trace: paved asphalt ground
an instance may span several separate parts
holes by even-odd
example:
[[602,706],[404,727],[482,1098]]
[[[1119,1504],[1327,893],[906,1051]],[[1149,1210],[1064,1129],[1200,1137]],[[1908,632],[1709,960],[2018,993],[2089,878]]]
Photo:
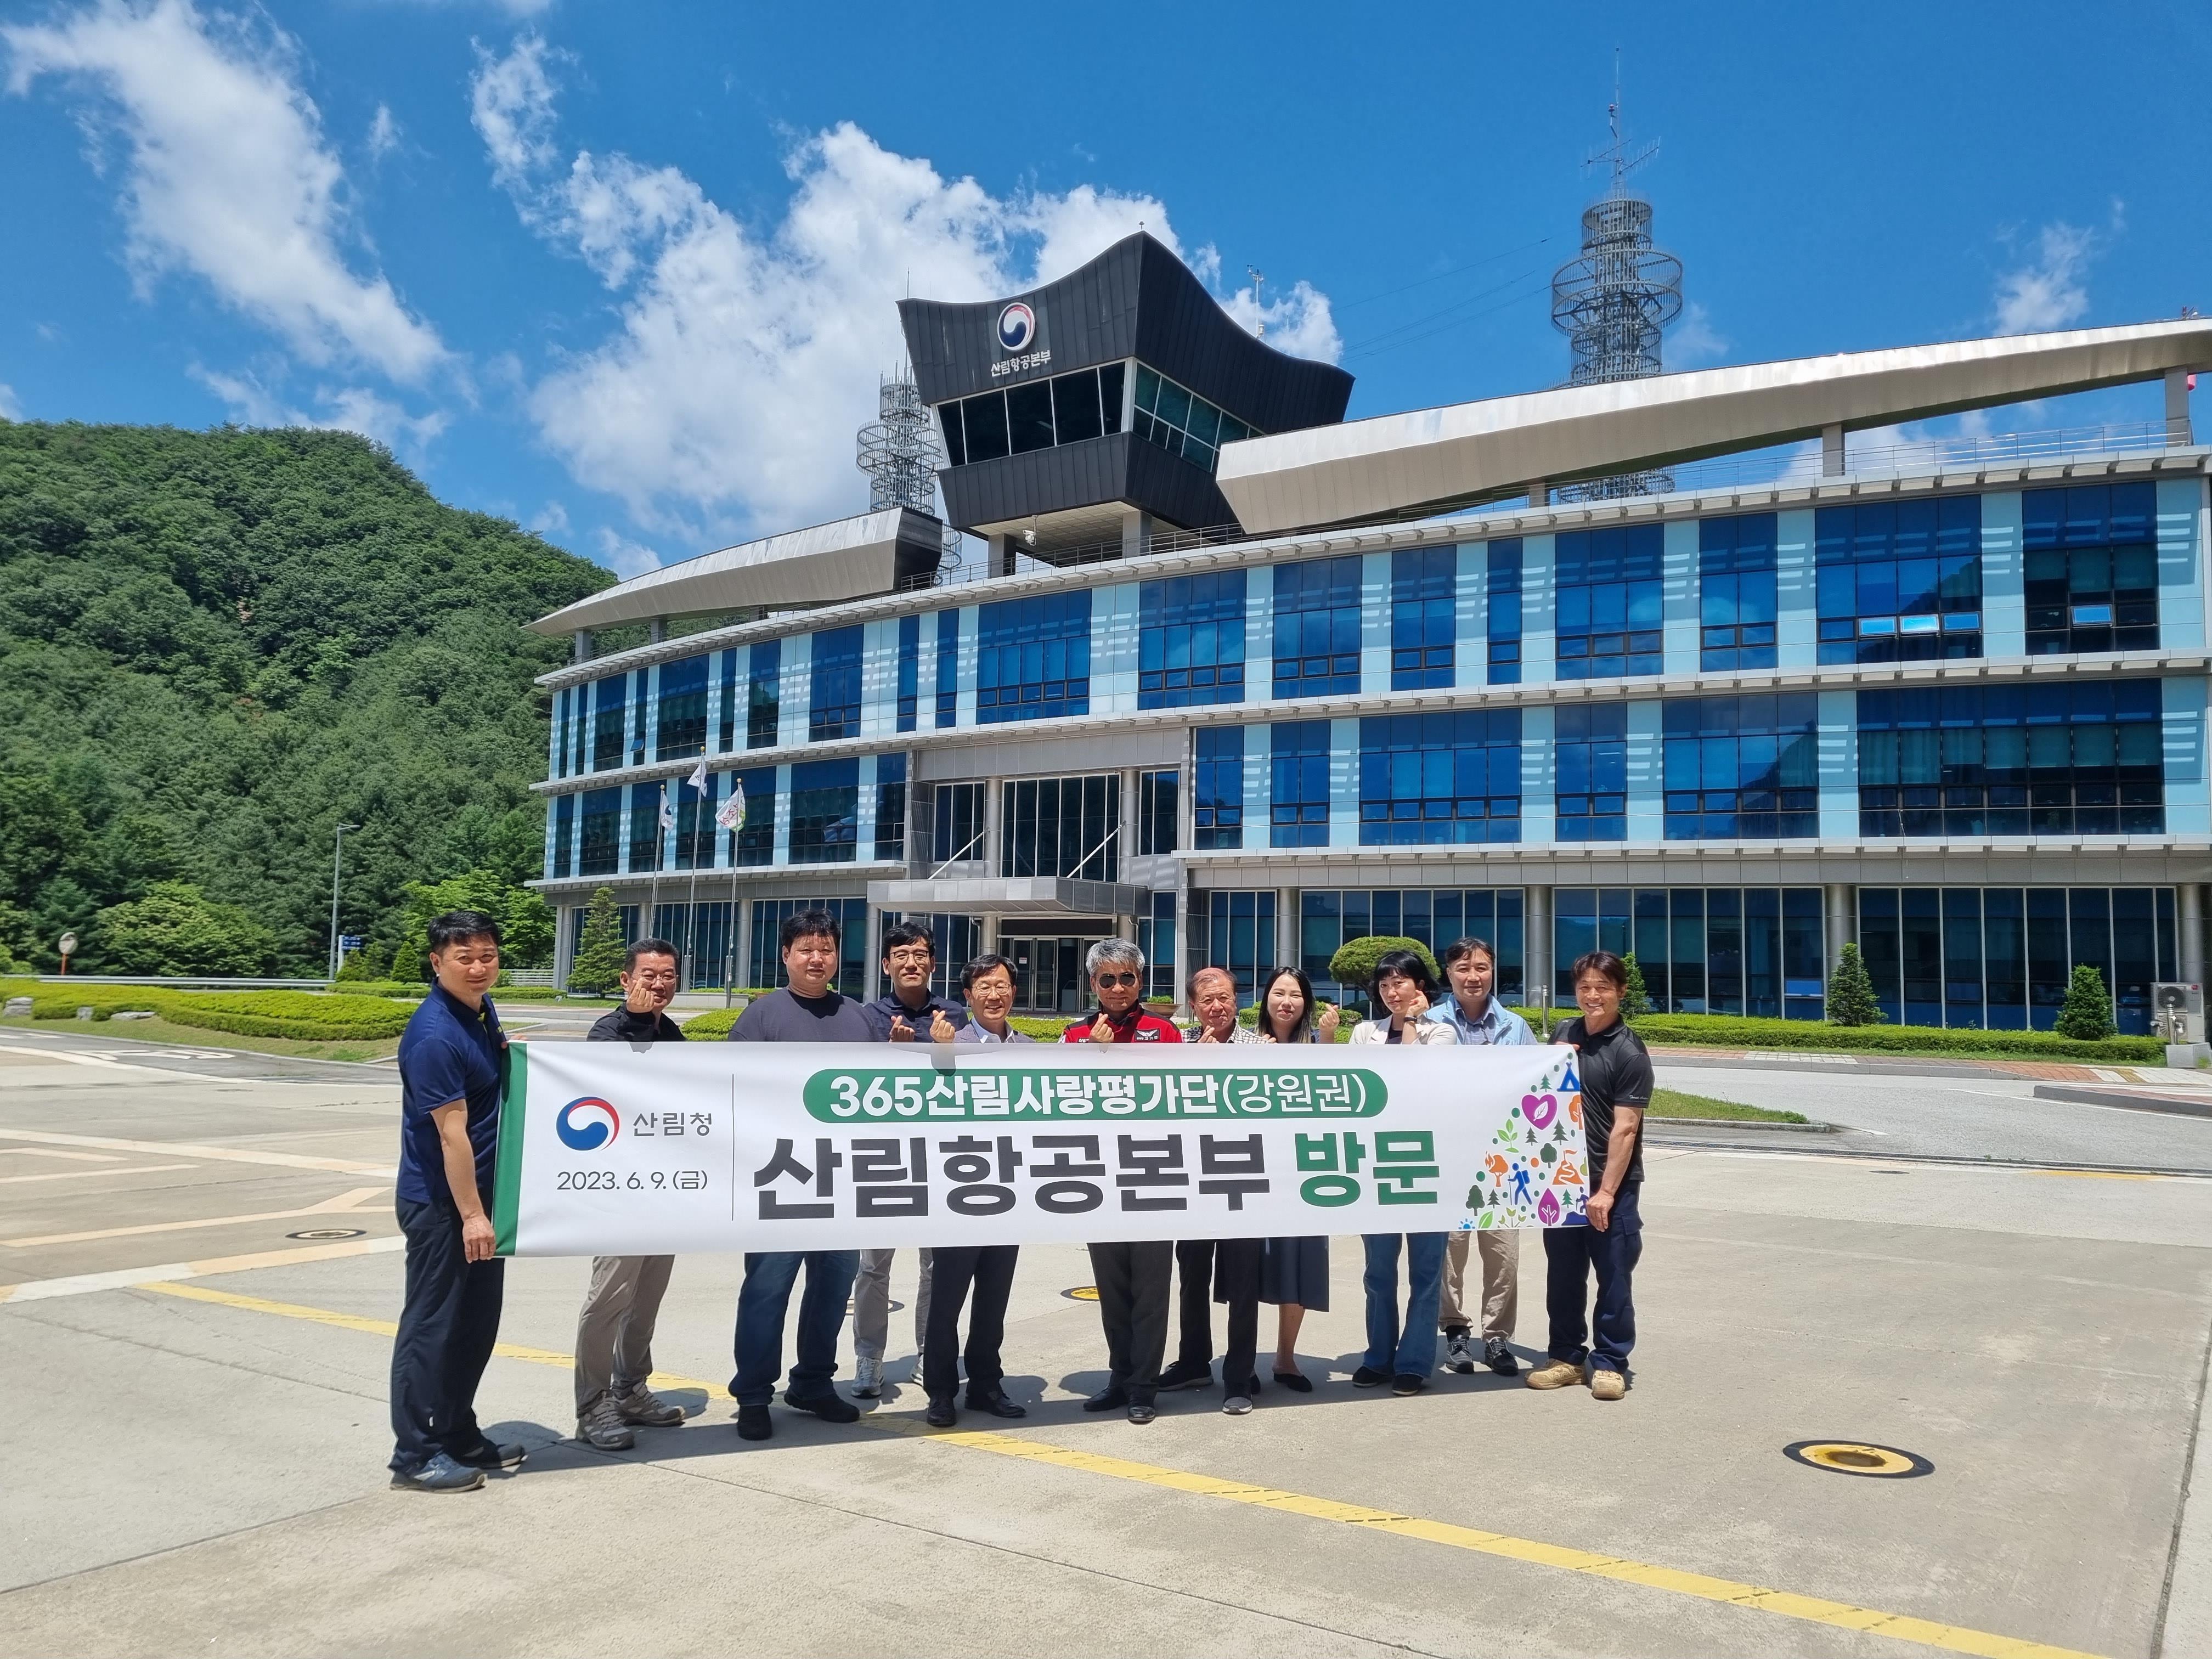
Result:
[[[533,1448],[520,1474],[454,1498],[386,1492],[386,1370],[401,1279],[389,1190],[398,1091],[389,1067],[346,1066],[0,1027],[0,1365],[15,1425],[0,1485],[0,1654],[849,1652],[1999,1655],[2212,1653],[2212,1437],[2197,1437],[2212,1320],[2212,1183],[2177,1171],[2212,1171],[2212,1122],[2036,1101],[2010,1079],[1835,1077],[1711,1066],[1662,1067],[1675,1087],[1807,1112],[1842,1133],[1677,1130],[1651,1153],[1635,1387],[1620,1405],[1455,1376],[1411,1401],[1353,1393],[1346,1380],[1361,1344],[1357,1243],[1336,1242],[1333,1310],[1310,1318],[1301,1348],[1313,1395],[1267,1389],[1249,1418],[1222,1418],[1217,1390],[1173,1396],[1149,1429],[1083,1417],[1074,1401],[1099,1382],[1103,1352],[1080,1249],[1024,1249],[1006,1349],[1026,1421],[923,1434],[918,1390],[897,1386],[860,1427],[838,1430],[779,1409],[773,1442],[738,1443],[725,1383],[738,1264],[716,1256],[680,1261],[657,1344],[662,1383],[694,1416],[616,1457],[575,1445],[566,1359],[587,1264],[539,1259],[510,1264],[504,1347],[479,1396],[487,1422]],[[1905,1448],[1933,1463],[1923,1478],[1869,1480],[1803,1467],[1784,1447],[1823,1438]],[[1520,1346],[1541,1343],[1541,1250],[1525,1258]]]

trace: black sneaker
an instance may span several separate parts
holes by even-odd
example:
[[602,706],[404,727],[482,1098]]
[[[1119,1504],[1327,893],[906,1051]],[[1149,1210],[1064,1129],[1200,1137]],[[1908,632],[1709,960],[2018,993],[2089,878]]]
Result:
[[1391,1379],[1392,1392],[1395,1395],[1407,1396],[1418,1394],[1429,1387],[1428,1378],[1417,1374],[1400,1372]]
[[1297,1370],[1285,1371],[1279,1369],[1273,1372],[1273,1380],[1279,1385],[1297,1393],[1310,1394],[1314,1386],[1311,1379]]
[[1357,1388],[1368,1389],[1380,1386],[1390,1379],[1387,1373],[1362,1364],[1355,1370],[1352,1378],[1352,1385]]
[[1213,1379],[1211,1361],[1200,1362],[1178,1359],[1165,1369],[1160,1375],[1158,1384],[1158,1391],[1166,1392],[1202,1389],[1210,1386]]
[[784,1397],[785,1404],[795,1409],[808,1412],[828,1422],[843,1424],[855,1423],[860,1416],[859,1409],[848,1401],[833,1392],[817,1394],[795,1395],[787,1389]]
[[1081,1407],[1085,1413],[1099,1413],[1123,1407],[1129,1404],[1129,1397],[1124,1389],[1109,1385],[1085,1399]]
[[1493,1336],[1485,1339],[1484,1362],[1492,1371],[1502,1376],[1513,1376],[1519,1373],[1519,1363],[1502,1338]]
[[520,1468],[526,1459],[526,1449],[520,1443],[499,1444],[486,1440],[468,1452],[448,1454],[456,1463],[472,1469],[508,1471]]
[[774,1429],[768,1407],[764,1404],[742,1404],[738,1407],[736,1422],[737,1432],[740,1437],[750,1441],[765,1441],[772,1437]]
[[393,1473],[390,1484],[393,1489],[441,1493],[476,1490],[485,1485],[483,1470],[461,1465],[442,1451],[417,1470]]
[[1446,1341],[1446,1366],[1453,1371],[1461,1374],[1471,1374],[1476,1367],[1468,1331],[1455,1331],[1448,1335]]

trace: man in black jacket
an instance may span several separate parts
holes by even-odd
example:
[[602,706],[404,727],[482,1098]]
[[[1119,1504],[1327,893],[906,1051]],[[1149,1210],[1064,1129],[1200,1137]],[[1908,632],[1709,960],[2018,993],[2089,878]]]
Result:
[[[574,1379],[580,1440],[599,1449],[625,1449],[635,1444],[634,1425],[669,1426],[683,1422],[683,1408],[659,1398],[646,1386],[652,1371],[651,1340],[673,1259],[668,1255],[597,1257],[577,1335]],[[621,980],[624,1005],[593,1024],[588,1040],[638,1044],[684,1041],[682,1030],[665,1012],[679,985],[676,947],[659,939],[643,939],[629,945]]]

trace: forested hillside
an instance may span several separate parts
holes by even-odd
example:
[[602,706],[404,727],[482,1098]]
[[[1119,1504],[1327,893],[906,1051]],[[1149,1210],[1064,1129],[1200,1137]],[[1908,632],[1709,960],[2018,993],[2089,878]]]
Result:
[[78,932],[82,970],[320,974],[325,959],[333,824],[360,823],[346,839],[345,928],[392,945],[405,928],[409,884],[470,878],[470,890],[498,893],[542,952],[544,928],[514,884],[538,870],[544,817],[526,786],[544,775],[547,700],[530,680],[562,658],[562,645],[522,633],[521,623],[609,584],[608,573],[502,520],[444,507],[377,445],[343,433],[0,423],[0,953],[51,971],[61,932]]

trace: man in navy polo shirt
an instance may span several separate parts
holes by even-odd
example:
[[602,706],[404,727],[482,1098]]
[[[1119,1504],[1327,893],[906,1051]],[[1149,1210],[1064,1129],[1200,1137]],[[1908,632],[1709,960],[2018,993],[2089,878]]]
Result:
[[522,1445],[498,1445],[485,1438],[472,1409],[475,1392],[493,1352],[501,1310],[504,1262],[495,1255],[495,1232],[490,1216],[505,1039],[488,992],[501,971],[498,923],[480,911],[458,910],[438,915],[428,924],[429,961],[435,981],[408,1024],[398,1049],[403,1120],[396,1197],[398,1220],[407,1241],[404,1302],[393,1349],[390,1405],[396,1445],[390,1466],[395,1489],[441,1492],[471,1490],[483,1485],[485,1469],[514,1469],[525,1460]]

